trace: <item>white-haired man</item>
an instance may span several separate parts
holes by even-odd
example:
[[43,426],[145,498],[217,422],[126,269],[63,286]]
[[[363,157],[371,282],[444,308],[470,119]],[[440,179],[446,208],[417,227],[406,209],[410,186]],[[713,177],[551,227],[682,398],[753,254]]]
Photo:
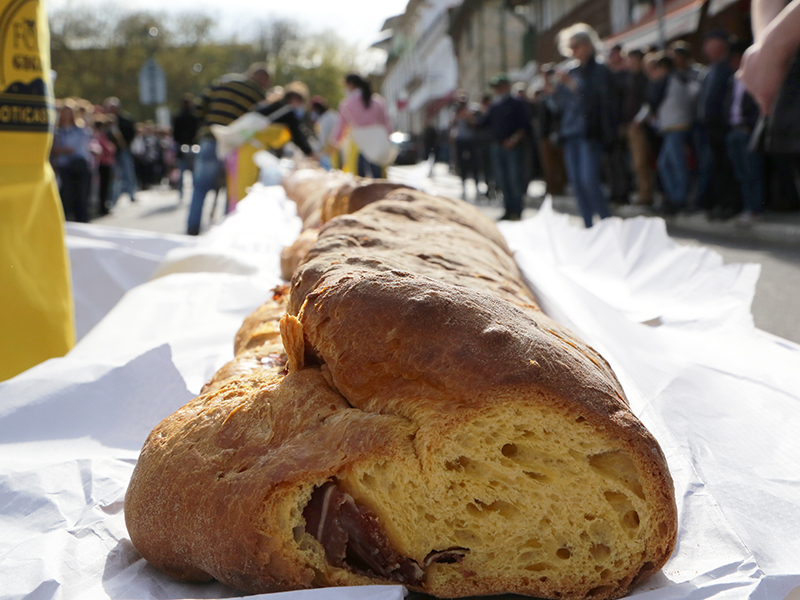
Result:
[[568,72],[562,70],[558,75],[559,81],[551,98],[561,117],[560,134],[563,144],[568,177],[573,186],[581,215],[587,228],[592,226],[595,213],[602,219],[611,215],[608,200],[600,184],[601,166],[603,150],[612,144],[616,136],[617,122],[614,104],[617,97],[616,87],[610,70],[596,59],[599,40],[595,31],[588,25],[579,23],[561,31],[558,36],[559,48],[563,55],[573,57],[579,63]]

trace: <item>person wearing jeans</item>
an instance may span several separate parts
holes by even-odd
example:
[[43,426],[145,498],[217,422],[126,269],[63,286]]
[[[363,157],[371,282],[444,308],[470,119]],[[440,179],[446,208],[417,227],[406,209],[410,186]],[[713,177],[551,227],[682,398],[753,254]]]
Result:
[[115,205],[120,195],[124,193],[128,194],[132,202],[135,201],[136,184],[136,176],[133,158],[129,148],[125,147],[118,147],[116,154],[114,170],[115,175],[112,187],[112,205]]
[[193,195],[188,218],[187,231],[189,235],[198,235],[200,230],[204,202],[206,194],[213,189],[223,167],[222,162],[218,159],[216,151],[217,143],[214,138],[203,138],[200,143],[200,150],[195,158],[193,176]]
[[174,115],[172,121],[173,125],[172,134],[175,143],[177,160],[177,165],[179,169],[179,175],[177,185],[177,189],[179,196],[179,201],[182,201],[184,173],[192,170],[192,147],[197,137],[199,122],[193,111],[193,97],[188,93],[182,98],[180,111]]
[[762,155],[758,151],[753,151],[749,148],[751,133],[742,128],[734,128],[726,135],[726,141],[729,157],[734,168],[734,172],[742,190],[743,206],[743,212],[737,220],[744,223],[750,222],[762,212],[764,205],[763,161]]
[[600,184],[601,169],[603,152],[600,142],[580,136],[573,136],[564,140],[564,158],[569,179],[573,186],[578,203],[579,210],[587,228],[592,227],[594,214],[598,215],[601,220],[611,216],[607,198]]
[[110,205],[115,205],[121,193],[128,193],[131,203],[135,201],[137,182],[133,158],[130,148],[136,135],[136,129],[135,124],[131,116],[123,110],[119,99],[115,97],[109,97],[103,102],[109,121],[109,137],[116,147],[114,170],[114,179],[111,192]]
[[358,157],[357,168],[358,175],[364,177],[371,177],[377,179],[383,178],[383,167],[377,164],[369,162],[364,156],[363,154],[359,153]]
[[501,219],[510,220],[520,220],[523,209],[524,185],[522,155],[522,149],[518,146],[508,149],[501,144],[493,143],[490,149],[493,171],[498,187],[503,193],[505,213]]
[[526,108],[522,101],[511,95],[511,84],[507,74],[500,73],[494,77],[491,85],[498,99],[490,106],[488,111],[479,122],[479,126],[490,129],[492,138],[490,153],[493,173],[498,188],[502,190],[505,212],[500,219],[507,220],[520,220],[524,205],[525,185],[523,167],[523,148],[520,143],[531,127]]
[[671,215],[686,207],[689,187],[689,171],[686,152],[693,115],[693,100],[688,83],[675,70],[672,57],[660,52],[652,72],[652,86],[648,93],[648,106],[637,118],[645,118],[650,114],[655,114],[663,142],[657,161],[657,167],[666,195],[666,201],[662,206],[662,211]]
[[686,155],[686,148],[688,140],[688,130],[664,131],[661,149],[657,161],[658,174],[670,203],[667,212],[678,210],[685,207],[689,186],[689,173]]
[[80,118],[76,118],[77,105],[71,101],[67,101],[61,110],[55,131],[51,153],[53,165],[59,176],[59,189],[66,219],[88,224],[90,219],[89,208],[91,181],[90,161],[93,132]]
[[[375,134],[383,128],[386,137],[382,139],[388,144],[393,128],[385,100],[380,94],[373,93],[370,83],[359,75],[352,72],[345,77],[346,96],[340,103],[338,109],[339,119],[329,139],[331,150],[340,149],[349,133],[356,146],[360,143],[355,132],[376,128]],[[373,162],[360,149],[357,157],[345,157],[344,171],[363,177],[382,178],[384,170],[382,166]]]
[[557,72],[559,83],[554,87],[548,81],[544,90],[551,95],[548,99],[561,116],[560,134],[564,147],[564,156],[568,177],[575,193],[580,213],[587,228],[592,227],[595,213],[603,220],[611,215],[607,197],[601,185],[601,164],[604,148],[609,147],[616,136],[615,110],[611,107],[616,98],[616,87],[608,67],[596,61],[597,33],[587,25],[579,23],[561,31],[558,36],[560,50],[563,55],[574,57],[580,64],[568,72]]
[[253,63],[245,74],[228,74],[216,80],[195,99],[195,114],[201,125],[198,131],[200,142],[200,150],[195,160],[194,168],[193,191],[187,225],[187,235],[198,235],[201,229],[203,206],[207,193],[212,189],[222,168],[222,163],[216,156],[216,141],[210,130],[211,125],[228,125],[258,105],[263,99],[270,80],[266,65],[262,63]]

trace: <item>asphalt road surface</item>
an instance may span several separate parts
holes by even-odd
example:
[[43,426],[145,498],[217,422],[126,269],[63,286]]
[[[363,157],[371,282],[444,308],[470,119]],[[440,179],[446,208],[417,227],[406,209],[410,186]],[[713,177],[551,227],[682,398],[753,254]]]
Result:
[[721,254],[726,264],[737,263],[756,263],[761,265],[761,272],[757,285],[752,310],[756,327],[763,330],[800,344],[800,248],[740,242],[736,240],[723,240],[706,236],[689,236],[683,232],[679,234],[671,232],[671,237],[680,243],[702,245]]

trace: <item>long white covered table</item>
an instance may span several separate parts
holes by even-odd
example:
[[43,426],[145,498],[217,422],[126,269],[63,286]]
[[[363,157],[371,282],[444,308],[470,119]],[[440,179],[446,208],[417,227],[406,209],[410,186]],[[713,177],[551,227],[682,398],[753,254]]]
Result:
[[[70,226],[68,240],[73,264],[80,343],[66,357],[45,362],[0,386],[0,599],[161,598],[221,598],[241,595],[220,584],[180,584],[149,566],[133,548],[124,526],[124,492],[143,441],[154,425],[198,393],[203,383],[232,356],[234,335],[245,316],[267,299],[279,280],[279,251],[299,233],[300,222],[280,187],[256,187],[227,220],[200,239],[90,226]],[[605,356],[615,370],[636,413],[662,444],[674,478],[679,509],[679,533],[677,550],[661,573],[636,589],[632,594],[646,600],[723,598],[800,599],[800,346],[754,329],[750,309],[758,273],[757,265],[723,265],[721,257],[705,249],[673,244],[659,219],[606,220],[591,230],[578,229],[545,205],[535,218],[501,227],[543,309],[579,334]],[[268,598],[292,600],[401,599],[405,592],[399,586],[293,592]]]

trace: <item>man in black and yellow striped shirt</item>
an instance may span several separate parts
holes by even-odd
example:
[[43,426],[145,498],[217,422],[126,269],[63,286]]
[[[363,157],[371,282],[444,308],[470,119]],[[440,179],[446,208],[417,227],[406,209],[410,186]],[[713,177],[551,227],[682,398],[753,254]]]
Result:
[[245,74],[230,74],[220,78],[202,92],[195,100],[195,115],[202,121],[199,132],[200,142],[200,149],[194,164],[193,192],[188,221],[187,231],[188,235],[198,235],[200,228],[204,201],[207,194],[214,186],[223,166],[216,154],[216,142],[208,127],[213,124],[228,125],[263,101],[269,84],[269,75],[265,63],[253,63]]
[[263,101],[269,80],[266,69],[257,68],[253,74],[229,74],[217,80],[203,91],[195,100],[195,115],[203,120],[204,129],[200,131],[200,137],[212,137],[207,127],[213,124],[228,125],[248,111],[256,104]]

